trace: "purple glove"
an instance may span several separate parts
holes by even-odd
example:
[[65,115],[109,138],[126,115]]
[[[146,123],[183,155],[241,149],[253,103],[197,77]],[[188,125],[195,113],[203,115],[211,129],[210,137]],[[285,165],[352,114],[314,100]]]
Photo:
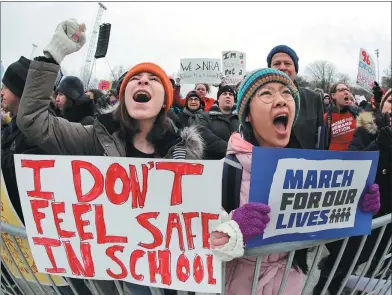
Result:
[[366,213],[372,213],[373,215],[377,214],[380,208],[380,197],[379,186],[378,184],[374,184],[369,187],[368,192],[364,194],[360,206],[361,210]]
[[245,243],[251,238],[258,235],[262,234],[270,220],[267,214],[270,212],[270,208],[268,205],[261,203],[252,203],[248,203],[240,207],[233,212],[232,220],[236,221],[243,235],[243,239]]

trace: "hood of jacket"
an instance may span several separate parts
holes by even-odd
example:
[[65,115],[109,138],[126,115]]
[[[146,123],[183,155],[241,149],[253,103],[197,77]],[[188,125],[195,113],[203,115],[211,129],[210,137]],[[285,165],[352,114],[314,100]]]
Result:
[[80,105],[75,105],[75,104],[70,107],[66,107],[62,112],[62,117],[66,119],[71,122],[82,122],[85,117],[94,117],[94,113],[95,109],[93,101],[92,100],[87,102]]
[[375,121],[375,117],[374,117],[373,113],[369,112],[363,112],[361,113],[360,113],[356,120],[356,128],[364,128],[368,132],[371,134],[376,134],[378,129],[378,127]]

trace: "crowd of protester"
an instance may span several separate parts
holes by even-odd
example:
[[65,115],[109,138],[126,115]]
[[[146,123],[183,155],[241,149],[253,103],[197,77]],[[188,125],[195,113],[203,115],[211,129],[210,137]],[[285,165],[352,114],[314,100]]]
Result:
[[[252,71],[238,85],[219,85],[217,97],[209,97],[210,85],[201,83],[181,98],[181,80],[168,76],[162,68],[152,63],[141,63],[126,71],[116,84],[117,88],[104,93],[96,89],[85,89],[79,77],[67,76],[53,89],[62,60],[68,55],[78,51],[85,43],[83,27],[73,21],[66,21],[67,26],[75,31],[76,38],[69,38],[62,26],[58,27],[43,55],[30,60],[22,57],[7,68],[2,81],[1,98],[2,129],[1,152],[1,167],[10,199],[19,217],[23,219],[16,179],[14,161],[14,154],[88,155],[116,157],[215,160],[230,157],[242,166],[238,190],[226,189],[227,195],[223,195],[220,226],[211,235],[211,247],[215,254],[228,263],[226,270],[226,294],[250,294],[256,257],[244,257],[244,245],[251,238],[262,233],[269,221],[270,207],[266,204],[249,202],[252,146],[341,151],[380,151],[376,181],[368,188],[361,200],[360,207],[362,211],[372,213],[375,218],[392,212],[392,89],[385,91],[375,82],[372,99],[358,104],[348,84],[341,82],[334,83],[326,94],[321,88],[313,90],[297,86],[296,77],[299,67],[299,59],[295,50],[283,44],[272,48],[266,59],[268,67]],[[270,295],[278,293],[288,253],[279,253],[263,256],[257,294]],[[284,294],[301,294],[308,268],[307,261],[308,249],[296,251]],[[350,237],[342,261],[329,287],[331,294],[337,291],[353,259],[360,237]],[[339,252],[341,241],[327,244],[329,254],[320,262],[321,276],[312,294],[320,294]],[[373,230],[356,265],[367,261],[376,241],[378,230]],[[123,283],[132,294],[141,295],[153,294],[153,288],[127,283]],[[112,281],[97,281],[98,285],[105,294],[119,294]],[[79,280],[71,279],[83,294],[91,294],[90,290]],[[386,245],[391,236],[391,228],[389,225],[381,243]],[[69,287],[60,287],[63,294],[72,294]],[[379,259],[383,249],[381,245],[375,256],[375,260]],[[223,179],[223,184],[234,185],[231,181]],[[165,294],[175,294],[173,290],[164,290]]]

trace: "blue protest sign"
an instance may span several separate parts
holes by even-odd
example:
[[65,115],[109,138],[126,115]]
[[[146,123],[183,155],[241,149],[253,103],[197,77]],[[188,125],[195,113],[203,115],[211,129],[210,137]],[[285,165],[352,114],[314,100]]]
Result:
[[360,198],[367,186],[374,183],[379,155],[378,152],[344,152],[253,147],[250,190],[249,202],[261,202],[269,205],[271,209],[270,215],[270,221],[262,236],[256,237],[247,243],[247,248],[282,242],[336,238],[369,234],[371,230],[372,215],[368,213],[363,213],[358,206]]

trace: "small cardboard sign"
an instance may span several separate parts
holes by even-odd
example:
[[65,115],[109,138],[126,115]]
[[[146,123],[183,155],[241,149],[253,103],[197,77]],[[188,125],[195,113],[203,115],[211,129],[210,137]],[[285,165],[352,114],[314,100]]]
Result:
[[181,84],[195,84],[200,83],[215,84],[219,84],[221,81],[220,77],[221,71],[221,63],[220,59],[198,58],[193,58],[189,59],[180,59],[180,67],[179,78],[181,78]]
[[222,51],[222,59],[223,75],[225,76],[224,83],[226,85],[235,85],[239,82],[243,80],[246,73],[246,53],[238,51]]
[[374,85],[374,81],[376,81],[376,66],[374,61],[372,57],[369,52],[362,48],[360,49],[359,58],[358,71],[356,83],[357,84],[363,88],[369,91],[371,91]]

